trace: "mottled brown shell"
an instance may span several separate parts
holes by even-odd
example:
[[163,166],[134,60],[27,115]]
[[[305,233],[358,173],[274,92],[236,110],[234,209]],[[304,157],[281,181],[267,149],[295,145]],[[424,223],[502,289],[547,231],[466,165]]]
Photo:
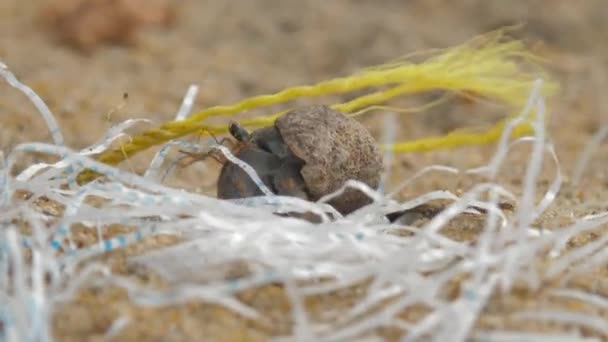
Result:
[[[275,124],[283,139],[293,154],[305,163],[301,171],[302,176],[306,184],[312,200],[316,200],[341,188],[347,180],[352,179],[362,181],[374,189],[378,186],[382,170],[382,155],[374,139],[364,126],[356,120],[326,106],[316,105],[292,110],[277,119]],[[349,190],[342,196],[330,202],[338,210],[342,212],[349,212],[363,205],[368,201],[366,196],[357,191]]]

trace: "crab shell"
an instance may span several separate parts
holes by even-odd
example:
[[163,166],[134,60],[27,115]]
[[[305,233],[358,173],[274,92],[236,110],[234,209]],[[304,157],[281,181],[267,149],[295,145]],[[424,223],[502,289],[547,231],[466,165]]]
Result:
[[[234,155],[254,168],[263,182],[278,194],[298,197],[313,201],[339,190],[347,180],[358,180],[373,188],[378,187],[382,170],[382,156],[380,150],[372,136],[362,124],[326,106],[316,105],[292,110],[276,120],[274,126],[267,127],[254,131]],[[239,166],[227,162],[222,169],[218,183],[218,198],[238,198],[262,195],[258,187]],[[332,199],[329,204],[343,214],[347,214],[371,202],[369,198],[358,190],[349,188],[340,195]]]

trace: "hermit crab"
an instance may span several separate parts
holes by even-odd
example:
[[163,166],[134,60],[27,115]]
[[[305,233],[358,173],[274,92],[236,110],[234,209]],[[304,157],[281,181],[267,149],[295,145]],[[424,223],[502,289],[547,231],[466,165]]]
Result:
[[[378,187],[382,170],[382,154],[373,137],[361,123],[329,107],[321,105],[314,105],[291,110],[277,119],[273,125],[256,130],[250,133],[235,122],[230,124],[229,131],[237,141],[232,153],[238,158],[251,166],[266,186],[277,195],[292,196],[311,201],[315,201],[342,188],[347,180],[356,180],[364,183],[373,188]],[[229,161],[225,161],[221,170],[217,186],[217,196],[222,199],[234,199],[264,195],[259,187],[241,167]],[[341,194],[327,202],[344,216],[370,203],[369,197],[360,191],[352,188],[348,188]]]
[[[341,189],[348,180],[356,180],[364,183],[374,189],[378,187],[383,169],[382,155],[379,147],[372,136],[361,123],[329,107],[321,105],[315,105],[291,110],[277,119],[273,125],[250,132],[235,122],[230,123],[229,132],[236,142],[232,149],[232,155],[255,170],[257,175],[267,188],[276,195],[291,196],[311,201],[316,201]],[[222,165],[217,185],[217,196],[221,199],[238,199],[265,195],[261,188],[242,167],[225,158],[218,158]],[[342,193],[327,202],[343,215],[347,215],[371,202],[370,198],[358,189],[346,188]],[[385,217],[390,222],[408,225],[425,218],[429,219],[441,212],[443,208],[424,204],[413,208],[386,213]],[[288,215],[315,221],[319,221],[312,215],[295,215]],[[508,204],[499,204],[500,209],[510,209]],[[483,208],[470,207],[480,213],[486,212]]]

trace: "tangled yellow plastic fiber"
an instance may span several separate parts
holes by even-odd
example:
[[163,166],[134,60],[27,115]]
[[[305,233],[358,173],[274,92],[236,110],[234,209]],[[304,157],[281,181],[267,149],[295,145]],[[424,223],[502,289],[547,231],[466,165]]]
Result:
[[[227,132],[227,126],[210,125],[205,123],[206,119],[213,116],[231,116],[248,110],[290,102],[294,99],[334,94],[344,94],[359,90],[384,87],[346,102],[334,104],[332,107],[345,113],[356,113],[371,107],[386,103],[392,98],[435,90],[469,93],[507,105],[513,113],[523,108],[535,79],[544,77],[543,94],[550,95],[557,90],[557,85],[543,75],[541,69],[533,67],[538,58],[529,53],[522,42],[507,38],[507,29],[496,31],[476,38],[462,45],[435,52],[425,61],[418,63],[410,62],[406,59],[391,63],[365,69],[352,75],[328,80],[312,85],[290,87],[273,94],[250,97],[233,104],[212,107],[198,111],[184,120],[167,122],[135,136],[129,141],[116,148],[107,150],[98,156],[99,161],[110,164],[117,164],[140,151],[195,132],[205,134],[221,134]],[[501,121],[486,132],[475,132],[462,129],[444,136],[427,138],[385,145],[384,149],[392,149],[395,153],[416,152],[471,145],[487,144],[497,140],[501,134],[505,121]],[[271,125],[283,112],[241,121],[242,126],[250,127]],[[524,122],[515,128],[513,135],[519,136],[529,133],[531,129],[530,122]],[[79,175],[79,183],[90,181],[96,176],[94,172],[86,170]]]

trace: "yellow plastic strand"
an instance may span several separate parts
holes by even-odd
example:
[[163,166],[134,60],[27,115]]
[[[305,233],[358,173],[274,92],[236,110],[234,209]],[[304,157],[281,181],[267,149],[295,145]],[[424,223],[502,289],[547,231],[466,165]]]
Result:
[[[98,156],[98,160],[110,164],[116,164],[141,151],[153,146],[194,133],[209,134],[221,134],[227,132],[227,125],[207,125],[205,120],[213,116],[231,116],[257,108],[286,103],[302,97],[311,97],[334,94],[343,94],[364,89],[384,88],[356,98],[347,102],[334,104],[333,108],[345,113],[354,113],[386,102],[396,97],[440,89],[453,92],[467,92],[505,104],[516,109],[523,107],[534,80],[540,74],[526,71],[524,65],[530,66],[533,56],[527,52],[521,42],[505,39],[504,30],[499,30],[456,47],[444,50],[420,63],[400,61],[365,69],[352,75],[328,80],[312,85],[297,86],[284,89],[276,93],[251,97],[230,105],[217,106],[201,110],[184,120],[167,122],[133,137],[131,141],[117,148],[111,149]],[[391,148],[397,153],[426,151],[472,144],[484,144],[493,142],[500,136],[501,122],[485,133],[459,132],[440,137],[425,138],[416,141],[395,143]],[[244,126],[252,127],[272,124],[284,111],[241,121]],[[545,81],[543,91],[547,95],[553,93],[557,88],[551,81]],[[78,177],[81,183],[93,179],[96,175],[90,171],[85,171]],[[529,132],[530,127],[525,123],[516,128],[515,133],[519,135]]]
[[[455,131],[443,136],[423,138],[411,141],[399,142],[382,146],[386,150],[391,150],[395,153],[422,152],[443,149],[449,149],[463,146],[480,145],[490,144],[498,140],[502,134],[507,120],[502,120],[492,128],[485,132],[470,132],[465,130]],[[524,122],[515,126],[511,134],[511,138],[516,138],[533,132],[532,125],[528,122]]]
[[351,117],[356,117],[367,113],[374,110],[382,110],[386,112],[405,113],[419,113],[430,109],[446,102],[449,100],[452,94],[445,94],[437,99],[419,106],[407,108],[393,107],[388,106],[384,105],[372,105],[347,115]]

